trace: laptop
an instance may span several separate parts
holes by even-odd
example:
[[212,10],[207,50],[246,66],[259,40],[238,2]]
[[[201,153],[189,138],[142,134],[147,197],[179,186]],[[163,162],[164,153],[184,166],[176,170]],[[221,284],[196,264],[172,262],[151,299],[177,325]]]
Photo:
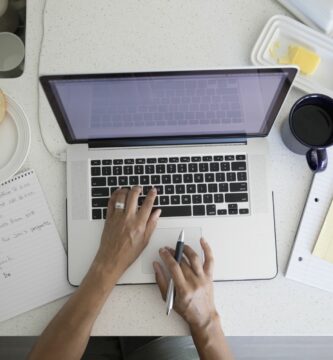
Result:
[[68,279],[71,285],[79,285],[89,268],[99,246],[109,197],[119,187],[142,186],[143,192],[138,201],[139,208],[152,185],[157,188],[156,208],[162,208],[162,213],[158,225],[146,249],[119,280],[119,284],[155,283],[152,261],[159,258],[158,249],[165,244],[174,247],[181,229],[185,230],[185,241],[200,253],[199,239],[203,235],[212,248],[215,257],[214,280],[236,280],[273,279],[277,273],[277,261],[274,216],[274,200],[269,176],[270,160],[267,136],[296,76],[297,67],[250,68],[234,69],[98,74],[41,76],[40,81],[58,123],[67,142],[67,224],[68,246]]

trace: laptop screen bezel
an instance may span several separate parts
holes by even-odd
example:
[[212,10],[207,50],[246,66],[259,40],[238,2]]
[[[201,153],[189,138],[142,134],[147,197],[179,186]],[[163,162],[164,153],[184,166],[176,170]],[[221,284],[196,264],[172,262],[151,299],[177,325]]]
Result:
[[[47,75],[40,76],[40,82],[67,143],[70,144],[88,143],[96,147],[113,147],[132,146],[184,144],[188,145],[193,144],[218,143],[232,142],[233,140],[255,137],[264,137],[268,135],[283,103],[290,89],[298,70],[297,67],[289,66],[284,67],[258,67],[240,68],[213,70],[192,70],[145,72],[119,73],[81,74]],[[206,75],[237,74],[251,74],[282,73],[286,73],[287,76],[276,98],[274,103],[271,104],[266,121],[263,128],[259,133],[246,134],[238,133],[229,134],[195,135],[167,136],[163,136],[132,138],[109,138],[87,139],[76,139],[69,120],[65,118],[65,113],[61,108],[61,104],[57,99],[51,86],[50,82],[54,80],[70,80],[131,78],[162,76]]]

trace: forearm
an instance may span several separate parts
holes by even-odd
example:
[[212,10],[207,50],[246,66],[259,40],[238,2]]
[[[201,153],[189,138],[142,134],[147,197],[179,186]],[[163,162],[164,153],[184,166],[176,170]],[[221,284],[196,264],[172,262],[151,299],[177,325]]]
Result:
[[88,342],[92,327],[106,300],[117,281],[117,276],[105,277],[102,270],[99,266],[93,266],[90,270],[77,291],[72,296],[47,327],[37,341],[29,356],[29,360],[42,359],[60,359],[64,360],[71,359],[81,359],[82,356]]
[[233,358],[229,348],[222,330],[219,317],[217,313],[214,317],[205,327],[201,328],[191,327],[191,334],[201,360],[232,360]]

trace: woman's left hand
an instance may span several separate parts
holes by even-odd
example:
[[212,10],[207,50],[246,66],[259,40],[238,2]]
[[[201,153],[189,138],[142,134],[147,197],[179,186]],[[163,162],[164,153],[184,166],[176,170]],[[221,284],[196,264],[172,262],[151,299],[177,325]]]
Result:
[[[154,201],[156,197],[156,189],[151,189],[139,210],[138,207],[138,199],[142,191],[142,187],[135,186],[131,190],[125,189],[119,189],[113,193],[108,204],[107,216],[101,240],[100,246],[92,266],[99,266],[102,270],[108,274],[112,274],[119,278],[124,272],[138,257],[147,245],[152,234],[157,224],[161,211],[158,209],[152,212]],[[120,208],[123,203],[124,209]]]

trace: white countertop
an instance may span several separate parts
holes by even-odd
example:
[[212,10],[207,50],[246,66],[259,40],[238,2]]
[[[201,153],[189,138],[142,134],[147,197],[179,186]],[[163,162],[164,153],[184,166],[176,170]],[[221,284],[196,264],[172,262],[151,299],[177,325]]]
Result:
[[[275,0],[181,0],[101,0],[93,2],[88,0],[48,0],[45,13],[45,35],[41,61],[41,74],[133,71],[174,69],[217,68],[231,66],[250,65],[250,52],[263,26],[270,17],[276,14],[288,14]],[[291,106],[303,93],[294,89],[288,98],[268,138],[271,147],[273,184],[275,193],[277,237],[279,272],[275,280],[215,283],[215,299],[226,335],[333,335],[333,312],[327,310],[333,308],[333,295],[329,293],[285,279],[284,274],[295,234],[309,187],[312,175],[307,167],[305,159],[288,151],[281,142],[279,129]],[[61,237],[65,245],[65,164],[54,160],[46,151],[42,144],[37,121],[37,66],[42,27],[42,16],[43,0],[28,0],[26,48],[26,66],[23,76],[17,79],[0,79],[0,87],[22,105],[29,118],[32,130],[32,142],[31,151],[24,168],[32,168],[36,170]],[[115,288],[93,328],[93,335],[183,335],[189,332],[182,320],[174,313],[167,319],[164,314],[164,304],[155,285],[139,285],[135,286],[120,286]],[[65,298],[0,323],[0,335],[38,335],[66,300]],[[41,92],[41,118],[43,125],[48,122],[46,138],[51,148],[58,151],[64,148],[62,136]]]

